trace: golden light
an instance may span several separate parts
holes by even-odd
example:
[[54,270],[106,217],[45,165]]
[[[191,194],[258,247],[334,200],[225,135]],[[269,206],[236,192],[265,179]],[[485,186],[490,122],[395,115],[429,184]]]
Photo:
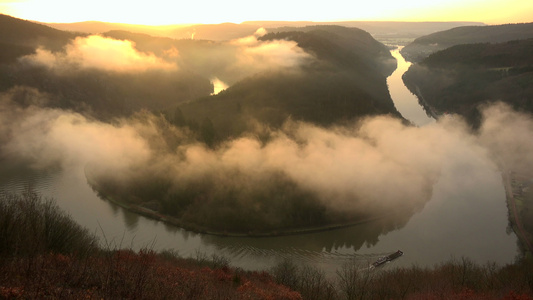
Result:
[[150,53],[145,53],[137,51],[131,41],[117,40],[96,35],[85,37],[78,37],[65,47],[65,53],[53,53],[44,49],[37,49],[36,53],[22,58],[23,61],[48,67],[59,72],[76,68],[90,68],[116,72],[141,72],[149,70],[160,70],[171,71],[177,69],[177,65],[166,62]]
[[228,22],[239,23],[243,21],[265,20],[304,21],[376,20],[410,21],[478,21],[492,23],[533,22],[533,1],[529,0],[438,0],[434,1],[410,0],[401,1],[393,0],[356,1],[334,0],[317,2],[273,0],[263,3],[241,0],[216,1],[212,0],[168,1],[162,0],[140,1],[106,1],[102,0],[82,1],[54,0],[18,0],[0,1],[0,12],[26,19],[47,22],[61,22],[100,21],[122,23],[152,25],[203,23],[210,24]]

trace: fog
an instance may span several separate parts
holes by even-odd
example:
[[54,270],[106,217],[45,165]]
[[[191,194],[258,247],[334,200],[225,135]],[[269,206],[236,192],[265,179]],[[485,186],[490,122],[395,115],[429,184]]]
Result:
[[301,66],[314,59],[312,55],[306,52],[293,41],[282,40],[268,41],[260,41],[259,38],[267,32],[264,28],[260,28],[253,35],[233,40],[218,42],[209,42],[206,44],[199,44],[190,51],[171,48],[166,51],[175,54],[179,51],[179,55],[173,57],[180,68],[193,70],[203,76],[210,78],[215,78],[229,86],[249,76],[263,72],[283,69],[285,70],[298,71]]
[[531,176],[533,168],[533,156],[531,155],[533,148],[533,141],[532,137],[533,129],[533,123],[530,115],[525,113],[519,113],[512,110],[509,106],[502,104],[485,107],[483,115],[483,121],[479,136],[479,140],[480,144],[489,149],[494,160],[505,169],[514,171]]
[[137,73],[151,71],[191,71],[211,80],[216,89],[215,94],[240,80],[257,73],[281,69],[295,71],[302,65],[314,59],[312,55],[304,51],[293,41],[278,40],[274,41],[261,41],[257,39],[266,33],[265,28],[259,28],[253,35],[234,40],[217,42],[200,42],[187,49],[180,49],[179,45],[174,45],[160,50],[159,56],[150,51],[139,51],[134,42],[95,35],[77,37],[68,44],[63,51],[53,52],[44,48],[38,48],[34,54],[23,56],[19,60],[22,66],[39,67],[45,67],[61,75],[65,75],[82,70],[93,69],[105,72],[120,73]]
[[287,121],[282,129],[272,131],[267,142],[261,141],[252,134],[234,138],[212,149],[199,142],[186,130],[171,126],[162,118],[146,112],[141,112],[129,118],[121,118],[109,123],[94,120],[70,111],[40,107],[39,103],[46,102],[46,96],[35,90],[26,90],[27,105],[16,104],[13,100],[14,91],[0,95],[0,154],[2,159],[21,162],[35,168],[62,167],[83,172],[88,165],[96,179],[100,176],[126,182],[131,178],[164,178],[172,183],[171,189],[177,189],[207,177],[211,189],[223,191],[233,187],[248,195],[265,192],[275,178],[286,178],[296,184],[298,188],[315,196],[331,211],[363,212],[390,209],[417,211],[430,199],[432,186],[438,179],[442,167],[467,168],[471,162],[485,161],[496,169],[499,163],[510,169],[530,170],[533,162],[530,155],[533,150],[533,143],[529,138],[533,132],[533,122],[528,116],[513,111],[501,103],[483,109],[483,123],[479,132],[473,134],[459,116],[448,116],[424,127],[405,126],[400,120],[384,116],[364,119],[351,125],[325,128],[302,122]]
[[65,47],[65,52],[55,53],[42,48],[37,49],[36,53],[21,58],[22,62],[34,65],[42,65],[59,72],[66,72],[70,70],[92,68],[105,71],[118,72],[139,72],[156,69],[157,70],[175,70],[177,65],[169,63],[151,53],[145,53],[137,51],[133,42],[125,40],[117,40],[96,35],[85,37],[78,37]]

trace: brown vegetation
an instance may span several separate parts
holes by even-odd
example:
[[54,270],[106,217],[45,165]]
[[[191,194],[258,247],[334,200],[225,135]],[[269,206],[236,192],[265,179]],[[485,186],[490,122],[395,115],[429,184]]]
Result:
[[48,299],[288,299],[301,299],[300,294],[273,282],[271,276],[265,273],[243,271],[230,269],[226,266],[214,270],[186,260],[166,258],[151,251],[141,251],[137,253],[125,250],[118,250],[101,253],[85,258],[68,255],[45,253],[33,257],[4,259],[0,265],[0,298]]
[[180,258],[170,251],[159,253],[145,249],[137,253],[130,250],[112,249],[102,250],[95,246],[95,238],[59,210],[52,200],[43,200],[35,192],[29,191],[21,195],[0,192],[0,299],[224,299],[459,299],[533,299],[533,260],[523,259],[512,265],[501,267],[491,264],[480,266],[465,258],[448,262],[431,269],[418,267],[372,270],[356,261],[350,261],[339,270],[334,278],[327,277],[324,272],[309,266],[299,266],[290,261],[282,261],[272,269],[270,273],[245,271],[229,267],[229,260],[216,255],[209,257],[200,254],[194,259]]
[[142,250],[138,253],[128,250],[102,250],[96,247],[96,239],[60,210],[52,200],[45,200],[30,190],[20,195],[0,192],[0,299],[198,299],[301,299],[300,295],[286,287],[274,283],[271,276],[263,272],[248,272],[229,268],[227,260],[217,256],[210,258],[200,256],[195,260],[180,259],[168,252],[158,254],[149,250]]
[[282,262],[272,270],[276,280],[300,292],[304,299],[468,299],[533,299],[533,260],[523,260],[511,265],[502,267],[489,263],[483,266],[478,265],[468,259],[464,258],[459,260],[453,260],[432,268],[422,268],[418,267],[382,269],[371,270],[356,261],[347,262],[337,273],[337,277],[332,280],[326,279],[323,273],[308,267],[298,267],[290,262]]

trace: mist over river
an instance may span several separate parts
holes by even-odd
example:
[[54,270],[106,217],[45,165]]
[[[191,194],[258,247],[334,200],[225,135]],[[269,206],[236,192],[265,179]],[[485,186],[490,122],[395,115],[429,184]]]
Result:
[[[137,249],[147,247],[157,250],[170,249],[185,257],[194,256],[200,253],[221,255],[228,258],[232,266],[255,270],[267,269],[281,259],[289,258],[316,266],[331,274],[348,260],[355,258],[370,263],[380,256],[400,249],[406,254],[385,267],[389,268],[399,266],[431,266],[455,258],[467,257],[481,264],[491,261],[500,264],[512,263],[518,253],[517,238],[508,227],[505,193],[500,172],[491,161],[482,157],[466,161],[451,158],[444,161],[438,180],[433,187],[431,199],[406,221],[395,222],[387,219],[391,216],[354,226],[319,232],[298,235],[256,238],[244,237],[224,237],[194,233],[131,213],[107,201],[100,199],[87,183],[84,170],[72,169],[37,171],[3,162],[0,168],[0,189],[19,192],[30,186],[46,197],[54,197],[61,208],[69,213],[75,221],[97,234],[103,246],[122,247]],[[408,119],[420,126],[439,126],[438,122],[426,117],[415,96],[406,94],[400,77],[409,67],[396,49],[391,52],[399,61],[399,68],[388,79],[391,96],[398,110]]]

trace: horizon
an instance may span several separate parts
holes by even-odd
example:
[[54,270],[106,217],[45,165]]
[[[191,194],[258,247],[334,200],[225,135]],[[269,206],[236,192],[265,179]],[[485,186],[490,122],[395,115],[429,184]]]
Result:
[[481,0],[445,0],[429,3],[416,0],[405,1],[401,3],[389,0],[383,0],[362,4],[336,0],[329,1],[327,6],[318,4],[311,4],[298,1],[289,3],[275,1],[261,6],[238,0],[232,0],[223,4],[210,0],[206,0],[183,4],[173,4],[160,0],[151,1],[150,5],[140,1],[126,2],[120,1],[106,2],[98,0],[73,3],[61,0],[44,1],[30,0],[0,0],[0,13],[22,19],[45,23],[62,23],[99,22],[151,26],[207,24],[280,21],[281,22],[457,22],[479,22],[489,25],[513,23],[529,23],[533,14],[533,2],[522,0],[491,0],[481,4]]
[[284,24],[289,23],[313,23],[317,24],[342,23],[413,23],[478,23],[486,25],[500,25],[507,24],[530,23],[532,22],[517,22],[513,23],[491,24],[479,21],[470,21],[466,20],[460,21],[413,21],[391,20],[349,20],[327,21],[297,20],[245,20],[241,22],[233,22],[229,21],[217,23],[174,23],[157,25],[136,23],[130,23],[106,21],[94,20],[85,20],[69,22],[50,22],[24,18],[19,16],[12,15],[4,12],[0,12],[0,16],[2,14],[25,21],[33,22],[46,25],[63,24],[67,25],[70,24],[94,23],[111,24],[144,27],[163,27],[184,26],[182,27],[201,25],[212,25],[231,24],[240,25],[248,23],[280,23]]

